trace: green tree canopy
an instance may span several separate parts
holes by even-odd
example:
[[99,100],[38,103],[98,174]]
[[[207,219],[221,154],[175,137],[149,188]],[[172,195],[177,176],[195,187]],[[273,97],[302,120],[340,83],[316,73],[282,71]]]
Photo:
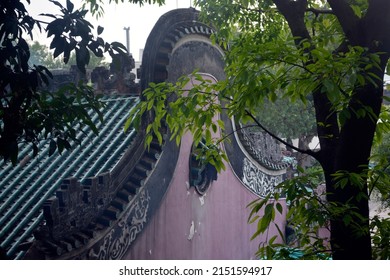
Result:
[[142,6],[146,4],[156,4],[161,5],[165,4],[165,0],[105,0],[107,1],[101,0],[83,0],[83,8],[88,9],[94,14],[99,17],[100,17],[104,15],[104,3],[116,3],[114,4],[129,2],[127,3],[137,4],[141,6]]
[[[194,74],[199,84],[185,96],[179,89],[187,80],[179,81],[177,85],[169,84],[153,85],[145,91],[145,101],[139,104],[138,113],[129,120],[135,120],[147,110],[152,110],[156,116],[155,121],[148,126],[147,133],[159,135],[160,122],[163,118],[178,141],[185,130],[190,130],[197,141],[204,139],[210,148],[205,156],[219,169],[223,168],[219,149],[211,135],[217,129],[211,120],[213,115],[224,112],[242,122],[250,120],[282,142],[280,138],[256,118],[256,111],[264,105],[264,100],[276,101],[282,95],[292,104],[300,100],[306,105],[310,99],[313,103],[316,129],[321,148],[315,151],[291,147],[297,151],[315,157],[322,169],[313,173],[300,169],[301,176],[280,185],[290,204],[290,209],[287,215],[298,231],[299,241],[300,249],[306,258],[320,257],[325,252],[335,259],[369,259],[373,257],[389,258],[387,251],[382,248],[390,245],[372,241],[377,232],[372,225],[377,223],[378,219],[370,220],[368,202],[373,188],[377,188],[379,169],[369,169],[370,153],[380,114],[383,97],[383,80],[390,53],[390,2],[385,0],[261,0],[218,0],[214,1],[198,0],[194,3],[200,7],[205,21],[217,29],[214,39],[226,49],[226,80],[213,85]],[[258,217],[259,229],[258,234],[265,231],[280,206],[276,204],[253,203],[252,217],[256,217],[258,211],[265,206],[265,216]],[[330,229],[330,250],[315,234],[320,227]],[[274,258],[277,250],[273,240],[260,252]],[[326,187],[322,196],[317,193],[318,182],[312,178],[322,179],[323,174]],[[167,93],[175,92],[179,96],[175,102],[166,105]],[[224,107],[218,102],[213,92],[219,92],[219,99],[225,100]],[[287,250],[283,256],[288,257],[292,251]],[[388,219],[380,221],[388,225]]]
[[[76,53],[72,53],[67,64],[63,63],[63,57],[61,56],[53,59],[53,54],[46,45],[43,45],[36,41],[29,44],[30,50],[30,54],[29,65],[44,65],[49,69],[69,68],[72,65],[77,65]],[[108,66],[108,63],[104,61],[105,59],[104,57],[100,57],[96,56],[89,50],[90,56],[90,60],[86,68],[93,69],[98,66]]]
[[43,45],[36,41],[33,41],[35,42],[29,44],[30,54],[29,64],[32,65],[45,65],[48,69],[52,69],[59,68],[63,65],[63,62],[59,59],[54,59],[47,46]]
[[[20,0],[13,1],[1,1],[0,7],[0,157],[6,160],[11,159],[14,165],[17,161],[19,143],[31,143],[34,154],[38,154],[38,142],[44,138],[51,139],[51,154],[57,149],[62,150],[70,147],[70,142],[76,141],[76,129],[78,125],[87,124],[97,131],[87,112],[91,109],[98,112],[101,105],[91,88],[83,84],[70,84],[56,92],[43,91],[41,85],[49,82],[52,76],[46,64],[61,56],[64,64],[68,63],[73,53],[77,66],[83,73],[91,60],[91,53],[102,58],[105,52],[113,56],[118,53],[126,53],[125,47],[119,43],[106,43],[100,36],[103,31],[103,27],[98,26],[96,30],[84,17],[89,11],[84,9],[76,9],[71,1],[67,0],[65,5],[53,0],[48,0],[49,4],[55,5],[59,9],[59,14],[42,14],[49,20],[46,22],[33,18],[28,11],[29,0],[26,5]],[[27,42],[27,37],[33,41],[33,30],[44,32],[51,41],[50,48],[53,52],[53,60],[49,59],[44,50],[37,45],[29,46]],[[42,56],[36,65],[31,55],[35,51],[39,51]]]
[[[293,102],[287,98],[280,97],[273,101],[266,99],[263,102],[259,107],[254,109],[254,115],[262,124],[281,138],[285,138],[288,143],[292,144],[294,140],[298,140],[297,145],[299,149],[305,150],[309,149],[309,145],[317,134],[316,127],[313,102],[311,100],[307,100],[305,105],[300,99]],[[296,156],[298,165],[303,167],[313,164],[308,156],[297,152]]]
[[266,99],[263,104],[256,109],[255,114],[256,118],[264,124],[268,128],[276,133],[281,137],[285,138],[294,139],[309,136],[315,136],[316,134],[314,112],[314,108],[312,102],[308,102],[306,105],[298,101],[293,103],[283,97],[272,102]]

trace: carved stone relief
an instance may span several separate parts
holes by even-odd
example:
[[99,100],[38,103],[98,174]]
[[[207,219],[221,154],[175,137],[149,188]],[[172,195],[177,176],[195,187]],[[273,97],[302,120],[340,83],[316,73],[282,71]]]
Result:
[[283,161],[283,156],[280,147],[276,141],[272,137],[266,133],[258,130],[252,129],[241,129],[239,132],[240,139],[245,148],[255,160],[268,169],[275,170],[281,170],[286,168],[288,164]]
[[243,168],[243,179],[242,177],[243,182],[248,188],[261,197],[265,197],[270,193],[274,192],[275,186],[282,182],[283,175],[270,175],[266,174],[259,169],[255,164],[251,162],[248,158],[244,157]]
[[98,248],[92,248],[87,255],[87,259],[116,260],[122,259],[137,236],[143,229],[147,221],[147,217],[150,204],[150,197],[147,190],[142,190],[132,208],[118,223],[116,227],[112,228],[109,234],[108,233]]

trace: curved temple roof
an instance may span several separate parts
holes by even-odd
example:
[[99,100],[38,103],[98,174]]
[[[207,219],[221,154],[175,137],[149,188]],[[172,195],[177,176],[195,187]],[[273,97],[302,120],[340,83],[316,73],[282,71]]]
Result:
[[41,153],[33,159],[31,146],[20,146],[20,153],[21,161],[19,165],[13,167],[11,163],[0,165],[0,247],[5,250],[9,258],[23,258],[25,248],[33,238],[32,233],[43,220],[43,205],[47,199],[53,195],[62,183],[65,178],[74,177],[81,181],[93,176],[112,170],[130,145],[136,134],[134,130],[124,133],[123,128],[129,111],[138,101],[138,97],[121,96],[105,96],[102,100],[106,105],[102,111],[104,118],[104,123],[100,122],[97,115],[91,115],[96,123],[100,134],[96,136],[89,128],[80,129],[79,135],[81,144],[75,144],[72,150],[64,150],[61,156],[57,151],[53,156],[48,157],[49,141],[40,143]]

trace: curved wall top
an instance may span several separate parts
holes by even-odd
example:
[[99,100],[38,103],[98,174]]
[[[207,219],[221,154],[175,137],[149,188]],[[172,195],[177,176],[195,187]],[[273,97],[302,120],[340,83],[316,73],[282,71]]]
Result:
[[[209,38],[213,31],[210,27],[200,22],[198,18],[200,12],[192,8],[186,9],[177,9],[166,13],[158,20],[155,26],[152,30],[147,40],[143,54],[141,74],[141,88],[142,90],[146,89],[149,83],[153,82],[157,83],[166,81],[168,78],[168,72],[167,67],[170,62],[171,54],[176,51],[176,49],[187,42],[202,41],[207,44],[211,44]],[[182,76],[187,73],[181,73]],[[191,35],[191,39],[187,38]],[[222,56],[222,51],[220,55]]]
[[[222,80],[226,78],[224,71],[224,52],[218,45],[212,44],[210,37],[214,32],[212,28],[199,21],[199,11],[191,8],[173,10],[163,15],[157,22],[148,38],[143,55],[141,75],[141,89],[145,90],[150,82],[158,83],[166,81],[175,82],[180,76],[191,74],[196,68],[199,72],[211,74],[218,80]],[[284,164],[269,162],[269,156],[257,155],[258,150],[270,145],[252,145],[251,140],[241,133],[233,133],[236,129],[235,125],[225,113],[220,116],[225,121],[226,134],[231,134],[230,141],[225,147],[232,167],[236,175],[246,187],[256,194],[262,197],[273,190],[273,186],[281,182],[286,170]],[[274,139],[264,139],[274,143]]]

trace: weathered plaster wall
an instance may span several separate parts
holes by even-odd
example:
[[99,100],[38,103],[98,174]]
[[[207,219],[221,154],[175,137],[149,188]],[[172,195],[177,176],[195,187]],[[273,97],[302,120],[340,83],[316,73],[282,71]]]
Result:
[[[192,142],[192,135],[185,135],[180,146],[179,158],[170,184],[161,204],[148,224],[138,236],[125,256],[126,259],[250,259],[254,258],[260,242],[277,234],[276,229],[271,229],[267,235],[250,242],[251,237],[256,231],[258,225],[248,225],[247,221],[250,210],[245,207],[258,197],[246,188],[234,173],[232,167],[227,164],[227,170],[219,174],[217,180],[213,182],[204,196],[200,196],[194,189],[189,187],[189,159]],[[174,11],[161,18],[149,37],[147,44],[149,50],[145,50],[143,62],[143,89],[150,81],[157,82],[166,80],[174,83],[181,75],[188,75],[196,69],[201,73],[208,73],[216,80],[224,79],[224,68],[223,51],[211,43],[208,33],[209,29],[197,21],[197,12],[191,9]],[[159,161],[154,172],[164,170],[164,164],[168,163]],[[284,217],[277,217],[281,230],[285,225]],[[154,187],[158,188],[157,182],[153,182]],[[236,161],[243,160],[242,155]]]
[[[251,241],[250,238],[256,230],[256,225],[247,225],[247,219],[250,211],[245,207],[257,197],[245,188],[227,165],[227,170],[218,175],[218,180],[213,182],[206,194],[202,198],[193,188],[189,188],[188,180],[189,172],[188,164],[192,140],[191,135],[185,135],[182,142],[178,163],[170,186],[160,208],[147,226],[134,243],[125,259],[250,259],[254,258],[259,244],[265,237]],[[278,217],[279,224],[284,226],[285,222],[284,218]],[[269,238],[277,234],[275,229],[268,233]]]

